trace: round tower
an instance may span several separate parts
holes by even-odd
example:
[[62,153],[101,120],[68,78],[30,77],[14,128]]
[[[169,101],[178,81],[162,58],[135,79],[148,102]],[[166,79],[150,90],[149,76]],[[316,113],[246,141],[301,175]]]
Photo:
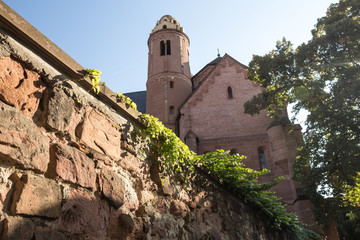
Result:
[[189,63],[189,39],[176,19],[169,15],[165,15],[157,22],[149,37],[148,42],[149,53],[148,54],[148,77],[146,85],[147,91],[146,108],[148,113],[158,118],[167,127],[175,130],[177,116],[179,107],[192,91],[191,77]]

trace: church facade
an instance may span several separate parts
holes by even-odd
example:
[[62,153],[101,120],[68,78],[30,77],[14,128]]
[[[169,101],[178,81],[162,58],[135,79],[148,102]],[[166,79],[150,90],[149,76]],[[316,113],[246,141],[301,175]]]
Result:
[[138,92],[125,94],[136,102],[140,110],[155,116],[167,127],[175,131],[181,140],[187,144],[189,148],[199,154],[220,149],[228,150],[233,154],[246,155],[245,165],[256,170],[267,168],[271,171],[266,178],[270,179],[280,176],[284,176],[284,180],[273,189],[283,200],[288,205],[288,209],[297,213],[300,219],[307,223],[313,223],[311,204],[302,194],[302,187],[292,180],[292,165],[295,159],[297,150],[296,146],[301,140],[301,128],[297,125],[293,126],[293,131],[288,132],[289,122],[286,111],[280,121],[270,118],[265,111],[253,116],[244,113],[244,103],[255,95],[263,91],[262,87],[248,79],[246,72],[247,67],[236,60],[229,55],[219,56],[210,62],[194,75],[190,73],[189,54],[189,39],[184,30],[176,19],[166,14],[157,22],[148,39],[148,77],[146,85],[146,92]]

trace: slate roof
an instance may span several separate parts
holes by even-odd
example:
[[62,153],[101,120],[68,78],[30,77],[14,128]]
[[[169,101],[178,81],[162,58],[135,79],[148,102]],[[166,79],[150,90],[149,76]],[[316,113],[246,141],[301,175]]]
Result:
[[134,92],[124,93],[124,95],[132,99],[132,101],[136,103],[137,107],[137,110],[142,113],[146,113],[146,91],[136,91],[138,92]]
[[222,57],[219,56],[212,61],[205,66],[210,65],[215,65],[219,63],[221,61]]

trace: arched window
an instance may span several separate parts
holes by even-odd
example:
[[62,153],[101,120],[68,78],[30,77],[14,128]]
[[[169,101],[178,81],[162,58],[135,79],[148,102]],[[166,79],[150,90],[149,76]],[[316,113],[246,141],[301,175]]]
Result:
[[170,40],[167,40],[166,43],[167,51],[167,55],[171,55],[171,44]]
[[172,106],[170,106],[169,111],[170,115],[173,115],[174,113],[174,107]]
[[163,56],[165,55],[165,43],[166,42],[162,41],[160,43],[160,55]]
[[228,99],[233,99],[233,96],[232,89],[229,85],[228,90]]
[[170,85],[169,83],[170,87],[170,88],[174,88],[174,81],[170,81]]
[[167,29],[167,25],[163,25],[163,29]]
[[258,149],[258,153],[260,164],[261,170],[265,169],[267,168],[266,163],[265,154],[263,149],[261,148]]

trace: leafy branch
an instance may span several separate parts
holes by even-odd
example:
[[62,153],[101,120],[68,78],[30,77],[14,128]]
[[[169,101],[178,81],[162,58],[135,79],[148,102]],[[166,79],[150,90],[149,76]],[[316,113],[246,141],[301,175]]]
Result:
[[345,186],[345,194],[343,197],[344,202],[350,205],[355,206],[360,206],[360,172],[358,172],[357,175],[358,176],[354,178],[354,183],[352,186],[346,185]]

